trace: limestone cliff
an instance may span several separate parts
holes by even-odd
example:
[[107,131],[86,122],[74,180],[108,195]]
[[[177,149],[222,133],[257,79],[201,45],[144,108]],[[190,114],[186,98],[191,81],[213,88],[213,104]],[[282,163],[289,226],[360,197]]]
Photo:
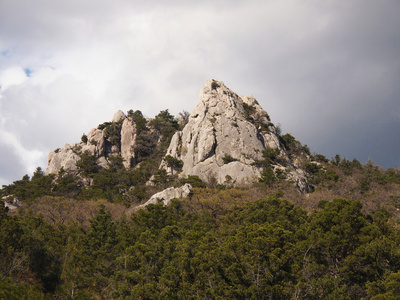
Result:
[[[167,155],[182,161],[183,165],[180,177],[185,177],[189,175],[196,175],[205,181],[215,180],[221,184],[231,183],[235,185],[249,184],[260,179],[262,168],[257,167],[257,162],[263,159],[263,151],[267,148],[279,150],[278,159],[279,163],[273,165],[274,169],[284,169],[289,179],[295,181],[302,191],[307,192],[308,188],[304,173],[301,169],[295,167],[290,161],[283,146],[280,142],[276,127],[271,122],[269,116],[252,96],[240,97],[228,88],[222,82],[214,80],[208,80],[200,93],[200,101],[190,115],[188,122],[182,131],[176,132],[167,151]],[[171,173],[172,169],[164,158],[160,167]]]
[[104,123],[95,128],[91,129],[85,139],[80,142],[72,145],[66,144],[63,148],[57,149],[49,153],[48,158],[48,167],[45,174],[57,174],[61,168],[68,172],[73,172],[77,171],[77,163],[80,159],[80,155],[86,151],[98,158],[98,164],[103,168],[107,167],[107,158],[111,156],[121,155],[123,159],[123,163],[126,168],[132,167],[135,156],[135,147],[137,134],[136,129],[136,125],[132,118],[128,117],[121,111],[117,111],[114,115],[111,122]]
[[[296,183],[302,192],[308,192],[308,186],[304,172],[288,155],[277,130],[266,111],[262,108],[253,96],[239,96],[219,81],[209,79],[200,93],[200,100],[188,118],[187,123],[181,131],[176,131],[178,123],[167,111],[162,111],[154,120],[146,120],[139,111],[129,111],[128,116],[121,111],[117,111],[114,115],[111,122],[106,122],[89,131],[88,136],[83,136],[80,143],[65,146],[50,153],[48,157],[48,167],[45,174],[56,174],[62,169],[70,173],[78,173],[77,163],[86,151],[97,158],[98,164],[105,169],[111,156],[121,156],[124,166],[128,169],[134,167],[141,161],[149,157],[157,146],[175,131],[160,167],[170,174],[175,174],[177,170],[171,163],[178,162],[182,167],[179,177],[185,177],[192,175],[196,175],[206,182],[216,182],[220,184],[241,185],[252,183],[259,180],[265,167],[259,163],[265,161],[265,150],[272,150],[275,158],[267,164],[278,175]],[[156,151],[166,151],[160,148]]]
[[137,131],[135,122],[130,118],[125,118],[123,121],[121,131],[121,154],[125,168],[130,168],[134,166],[135,153],[134,150],[136,143]]

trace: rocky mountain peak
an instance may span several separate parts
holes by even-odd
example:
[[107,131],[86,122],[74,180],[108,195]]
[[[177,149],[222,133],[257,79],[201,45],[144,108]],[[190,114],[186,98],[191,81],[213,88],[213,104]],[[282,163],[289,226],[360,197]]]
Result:
[[[168,139],[175,132],[160,166],[171,175],[178,174],[182,178],[192,175],[196,175],[205,182],[234,185],[242,185],[255,182],[264,176],[267,165],[269,172],[278,172],[280,176],[295,182],[303,192],[308,192],[308,187],[304,172],[291,162],[277,130],[266,111],[262,108],[253,96],[240,96],[227,87],[223,82],[215,80],[207,80],[200,94],[200,100],[188,118],[187,123],[181,131],[174,132],[178,127],[178,122],[165,110],[151,120],[146,120],[139,111],[129,111],[127,115],[121,111],[117,111],[110,122],[106,122],[90,130],[87,136],[82,136],[81,142],[52,151],[48,157],[47,174],[57,174],[60,169],[72,173],[79,172],[77,164],[85,152],[97,158],[97,164],[102,168],[107,168],[111,157],[120,156],[126,169],[134,167],[144,158],[148,157],[161,142]],[[266,151],[273,155],[273,159],[266,157]]]
[[100,167],[107,168],[108,157],[121,155],[124,166],[128,168],[132,167],[135,156],[134,146],[135,148],[137,134],[136,125],[133,119],[119,109],[113,116],[111,122],[106,122],[90,130],[88,134],[81,138],[81,142],[72,145],[66,144],[63,148],[57,149],[49,153],[48,158],[48,167],[45,174],[57,174],[61,168],[70,173],[75,173],[77,170],[77,162],[81,159],[81,155],[87,151],[92,155],[98,158],[98,163]]
[[[287,176],[294,179],[303,190],[307,189],[304,175],[301,170],[291,164],[281,143],[275,126],[271,122],[268,114],[259,104],[253,96],[247,96],[241,97],[227,87],[220,81],[208,80],[200,94],[200,100],[191,114],[185,127],[174,135],[166,155],[182,161],[183,165],[182,170],[179,176],[183,177],[191,175],[196,175],[206,182],[215,181],[221,184],[229,184],[240,185],[255,182],[261,177],[262,168],[256,163],[264,160],[263,153],[265,149],[275,149],[282,163],[274,165],[274,168],[282,168],[292,175]],[[160,166],[170,173],[175,172],[165,159]]]
[[118,110],[113,116],[112,121],[110,122],[116,123],[124,120],[125,118],[126,120],[126,116],[124,112],[120,110]]

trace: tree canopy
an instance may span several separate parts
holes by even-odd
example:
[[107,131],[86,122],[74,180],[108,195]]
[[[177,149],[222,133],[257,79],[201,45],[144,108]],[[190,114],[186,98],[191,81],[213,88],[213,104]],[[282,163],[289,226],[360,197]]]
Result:
[[127,218],[113,220],[109,211],[102,204],[86,228],[75,224],[50,226],[40,217],[24,212],[16,216],[9,216],[5,208],[0,211],[0,297],[22,298],[32,294],[36,299],[59,298],[95,299],[100,298],[171,299],[214,298],[259,299],[395,299],[400,296],[398,287],[400,270],[399,232],[388,220],[389,215],[383,209],[372,214],[363,214],[361,202],[340,198],[320,204],[322,208],[309,214],[298,206],[281,199],[279,194],[243,205],[221,210],[217,214],[205,211],[193,211],[182,202],[175,200],[167,208],[161,204],[151,205]]

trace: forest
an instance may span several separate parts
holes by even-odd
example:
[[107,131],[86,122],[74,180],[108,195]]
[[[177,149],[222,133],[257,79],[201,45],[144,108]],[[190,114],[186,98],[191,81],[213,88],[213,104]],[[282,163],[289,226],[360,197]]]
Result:
[[102,204],[88,226],[81,226],[75,222],[52,225],[28,211],[22,212],[17,216],[9,216],[5,208],[1,207],[0,220],[0,298],[5,299],[220,299],[230,298],[239,299],[397,299],[400,295],[400,256],[398,228],[390,223],[390,214],[382,208],[371,214],[362,213],[362,202],[340,198],[330,201],[320,201],[318,210],[308,213],[300,207],[282,199],[279,193],[267,198],[225,209],[195,211],[187,202],[175,200],[167,207],[161,204],[151,205],[128,218],[122,217],[117,221],[113,221],[111,214]]
[[[277,158],[277,153],[268,148],[264,151],[262,160],[256,163],[264,169],[260,181],[248,186],[234,186],[227,180],[226,184],[206,183],[196,176],[180,178],[176,175],[182,165],[171,157],[167,159],[177,171],[173,176],[158,168],[172,134],[182,125],[166,111],[162,111],[150,124],[137,112],[131,113],[141,125],[139,135],[140,165],[131,169],[123,168],[121,157],[109,157],[108,168],[98,168],[96,157],[84,152],[78,164],[78,174],[70,174],[62,170],[56,175],[46,175],[39,166],[31,177],[27,175],[0,190],[3,202],[16,197],[24,204],[16,210],[9,210],[0,202],[0,299],[290,299],[400,299],[400,170],[396,168],[383,169],[369,161],[363,165],[355,159],[351,161],[338,155],[330,159],[320,154],[313,154],[290,134],[279,136],[290,158],[303,156],[302,166],[313,189],[308,195],[301,194],[292,183],[285,181],[285,173],[273,172],[271,166]],[[179,186],[188,182],[194,187],[190,196],[180,199],[174,199],[170,205],[152,204],[141,210],[132,209],[135,205],[143,203],[153,194],[169,186]],[[160,130],[161,141],[158,145],[151,140],[148,125]],[[82,183],[82,177],[91,179],[90,187]],[[108,124],[102,124],[109,127],[110,137],[115,128]],[[154,181],[151,186],[145,184],[150,180]]]

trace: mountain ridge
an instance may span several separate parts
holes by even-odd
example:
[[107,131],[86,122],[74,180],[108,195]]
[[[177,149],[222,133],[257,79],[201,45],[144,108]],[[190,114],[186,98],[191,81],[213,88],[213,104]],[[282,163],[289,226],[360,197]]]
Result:
[[[390,168],[386,171],[370,162],[363,165],[355,159],[350,161],[337,155],[330,160],[321,154],[311,154],[307,145],[303,145],[288,133],[282,135],[279,128],[274,126],[268,114],[252,96],[239,96],[219,81],[209,79],[201,91],[199,103],[191,113],[183,111],[177,119],[169,113],[168,109],[162,111],[152,119],[144,117],[140,111],[116,112],[111,121],[100,124],[82,136],[80,142],[57,149],[49,153],[49,166],[44,173],[39,166],[31,178],[27,175],[0,190],[1,197],[10,208],[15,208],[22,204],[28,206],[43,202],[48,203],[49,197],[56,201],[73,200],[104,201],[122,205],[128,209],[124,213],[135,211],[135,207],[155,202],[153,196],[158,194],[157,199],[165,203],[169,203],[169,194],[192,199],[193,194],[226,189],[233,192],[238,189],[247,190],[246,200],[255,200],[267,196],[271,193],[284,193],[289,200],[306,208],[316,209],[321,198],[330,201],[338,197],[349,197],[366,203],[367,211],[383,205],[396,215],[399,200],[398,184],[400,180],[399,169]],[[193,188],[193,192],[182,194],[178,188],[187,184]]]
[[[200,100],[187,120],[187,124],[173,134],[166,153],[160,165],[160,169],[165,169],[169,175],[173,175],[174,171],[179,173],[178,177],[196,176],[208,183],[214,180],[219,184],[245,185],[259,181],[266,166],[271,168],[274,173],[279,172],[284,173],[288,180],[294,181],[301,192],[306,193],[310,191],[305,172],[300,167],[290,160],[282,143],[275,127],[268,114],[259,104],[253,96],[239,96],[231,90],[225,86],[223,82],[211,79],[207,81],[200,94]],[[79,162],[83,153],[87,152],[97,157],[99,168],[106,168],[110,156],[122,156],[124,167],[128,169],[135,167],[141,162],[138,158],[138,120],[142,121],[143,116],[134,120],[132,111],[126,115],[121,111],[117,111],[111,121],[90,130],[87,136],[82,137],[81,142],[58,149],[49,153],[46,174],[57,174],[61,170],[72,173],[77,173]],[[150,120],[148,128],[154,148],[160,142],[163,128],[157,128],[157,124],[152,125]],[[267,149],[276,150],[274,163],[266,162],[263,153]],[[175,163],[181,164],[178,171],[171,163],[171,156]]]

